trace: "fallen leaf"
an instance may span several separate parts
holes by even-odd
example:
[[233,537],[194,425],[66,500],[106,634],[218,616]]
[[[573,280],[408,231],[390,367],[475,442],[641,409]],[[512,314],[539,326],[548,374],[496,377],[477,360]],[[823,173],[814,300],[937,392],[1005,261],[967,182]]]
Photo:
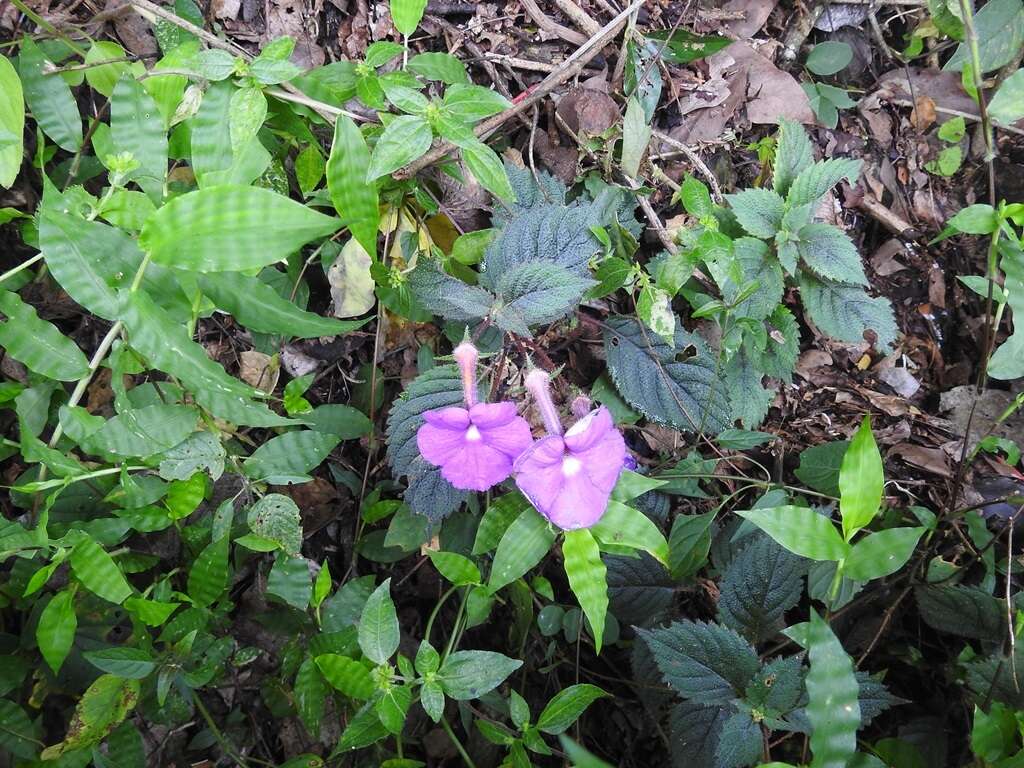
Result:
[[898,394],[905,398],[909,398],[916,394],[920,388],[920,383],[905,367],[886,367],[879,374],[879,379],[891,387]]
[[739,11],[745,15],[742,19],[726,21],[723,25],[724,31],[736,38],[741,39],[750,38],[761,30],[771,13],[777,5],[778,0],[730,0],[722,6],[722,11]]
[[735,42],[714,56],[729,55],[734,59],[736,67],[745,71],[747,78],[746,92],[748,99],[746,106],[747,116],[753,124],[777,124],[780,118],[788,118],[804,123],[814,123],[816,119],[806,94],[793,76],[775,66],[771,61],[755,51],[745,42]]
[[945,453],[940,448],[930,448],[905,442],[895,445],[889,452],[888,456],[897,456],[907,463],[916,468],[944,477],[951,477],[952,473],[949,461]]
[[290,60],[305,69],[321,66],[326,62],[326,53],[316,42],[317,26],[317,18],[322,9],[322,0],[268,0],[266,8],[266,27],[263,38],[264,44],[283,36],[290,36],[297,42]]
[[936,120],[936,105],[932,98],[927,95],[919,95],[915,101],[915,105],[910,116],[910,121],[914,128],[920,132],[926,131]]
[[824,350],[816,349],[809,349],[800,355],[795,367],[795,372],[806,380],[810,380],[810,373],[818,369],[831,366],[834,363],[831,354]]
[[272,393],[276,387],[280,373],[280,365],[273,357],[255,350],[247,350],[240,353],[240,366],[239,377],[244,381],[255,388],[267,393]]
[[372,260],[365,250],[353,237],[342,249],[335,261],[328,270],[327,277],[330,285],[333,304],[332,314],[339,318],[355,317],[364,314],[372,308],[375,302],[374,283],[370,270]]

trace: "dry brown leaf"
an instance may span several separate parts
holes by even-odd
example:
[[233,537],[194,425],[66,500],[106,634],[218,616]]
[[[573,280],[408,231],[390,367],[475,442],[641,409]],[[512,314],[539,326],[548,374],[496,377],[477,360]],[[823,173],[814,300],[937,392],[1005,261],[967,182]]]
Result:
[[736,67],[745,71],[747,79],[747,93],[746,111],[750,122],[760,124],[776,124],[780,118],[788,118],[804,123],[814,123],[816,119],[805,93],[793,76],[775,66],[772,62],[743,42],[735,42],[714,56],[728,55],[733,58]]
[[910,116],[910,121],[914,128],[920,132],[926,131],[936,120],[936,105],[934,101],[931,97],[922,94],[917,97],[915,101],[915,105]]
[[721,8],[725,11],[736,11],[744,13],[744,18],[737,20],[729,20],[723,26],[724,32],[738,39],[750,38],[760,31],[777,4],[778,0],[729,0]]
[[280,365],[275,359],[268,355],[254,350],[247,350],[240,353],[240,366],[239,377],[244,381],[255,388],[267,393],[272,393],[276,387],[280,374]]
[[944,477],[951,477],[952,473],[950,463],[944,451],[938,448],[931,448],[904,442],[896,445],[892,448],[888,455],[897,457],[914,467]]
[[322,0],[267,0],[266,9],[266,28],[263,40],[264,44],[282,36],[289,36],[296,40],[295,48],[291,58],[293,62],[306,69],[320,66],[326,62],[326,52],[316,43],[317,31],[317,18],[322,9]]

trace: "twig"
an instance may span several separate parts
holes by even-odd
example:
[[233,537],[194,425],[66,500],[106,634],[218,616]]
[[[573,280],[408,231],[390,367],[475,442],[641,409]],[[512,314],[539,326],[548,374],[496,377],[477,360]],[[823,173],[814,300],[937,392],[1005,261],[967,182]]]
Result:
[[708,183],[715,201],[720,204],[723,202],[723,196],[716,177],[694,150],[683,143],[662,132],[652,130],[652,136],[668,144],[685,155],[694,167],[698,170]]
[[575,45],[583,45],[588,40],[585,36],[551,19],[539,6],[534,0],[520,0],[521,5],[533,21],[545,32],[560,38]]
[[591,37],[598,35],[601,30],[601,25],[592,18],[578,5],[572,0],[554,0],[555,3],[564,14],[581,30],[588,36]]
[[[559,71],[554,72],[542,81],[523,99],[508,109],[477,125],[474,131],[475,135],[482,138],[489,135],[511,118],[524,112],[553,91],[559,86],[579,73],[603,48],[618,32],[626,22],[631,12],[644,4],[645,0],[635,0],[632,4],[604,27],[600,34],[588,41],[561,64]],[[442,159],[455,148],[451,142],[443,141],[411,164],[397,171],[393,175],[396,180],[409,179],[419,171]]]
[[901,235],[909,230],[916,231],[914,227],[885,205],[879,201],[872,195],[866,193],[861,198],[857,205],[859,209],[881,224],[893,234]]

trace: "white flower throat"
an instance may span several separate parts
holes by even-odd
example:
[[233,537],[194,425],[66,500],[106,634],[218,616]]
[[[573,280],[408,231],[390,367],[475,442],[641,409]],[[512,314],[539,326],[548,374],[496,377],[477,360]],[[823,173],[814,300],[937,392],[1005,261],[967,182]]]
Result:
[[571,477],[577,474],[582,468],[582,462],[578,459],[572,456],[568,456],[563,460],[562,467],[562,472],[565,477]]
[[475,442],[482,440],[482,436],[479,430],[476,426],[471,424],[467,430],[465,436],[466,441]]

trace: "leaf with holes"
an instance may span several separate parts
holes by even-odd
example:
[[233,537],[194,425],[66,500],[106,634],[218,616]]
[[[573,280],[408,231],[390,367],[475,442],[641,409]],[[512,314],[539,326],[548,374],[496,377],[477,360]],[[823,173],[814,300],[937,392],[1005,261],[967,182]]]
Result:
[[252,533],[275,544],[289,554],[298,554],[302,541],[302,526],[301,517],[298,507],[290,497],[275,493],[266,495],[250,506],[247,513],[247,522]]

